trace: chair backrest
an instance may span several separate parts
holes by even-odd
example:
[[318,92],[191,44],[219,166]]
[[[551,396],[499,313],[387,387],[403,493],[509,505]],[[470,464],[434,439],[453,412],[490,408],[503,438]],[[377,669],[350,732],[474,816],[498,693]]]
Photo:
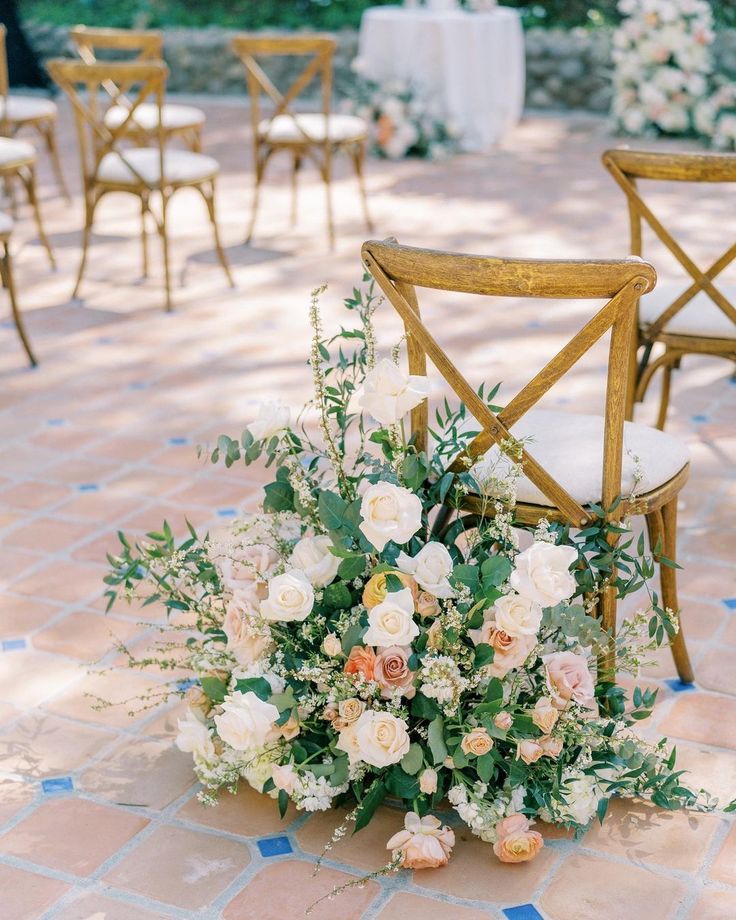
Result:
[[[65,59],[58,59],[47,62],[48,73],[70,101],[74,113],[80,149],[83,178],[87,187],[96,180],[101,161],[108,153],[118,154],[134,175],[145,186],[146,181],[128,160],[123,144],[139,107],[151,99],[158,108],[157,130],[148,135],[159,150],[160,175],[164,175],[163,164],[165,137],[162,120],[162,111],[167,73],[166,65],[159,61],[94,63]],[[127,117],[114,127],[105,124],[105,114],[110,105],[116,105],[124,95],[127,99]],[[103,92],[111,97],[108,103]]]
[[81,24],[70,29],[69,36],[81,59],[86,63],[91,64],[97,62],[97,52],[104,52],[104,59],[110,59],[117,52],[135,55],[134,60],[145,61],[160,61],[163,56],[163,36],[161,32],[152,30],[136,30],[109,28],[91,28]]
[[693,280],[691,284],[647,327],[647,335],[653,339],[701,290],[706,292],[715,304],[736,325],[736,308],[712,281],[736,258],[736,242],[706,270],[702,271],[664,226],[639,194],[637,180],[679,181],[699,183],[736,182],[736,155],[720,154],[667,153],[614,149],[603,152],[603,163],[625,194],[628,202],[630,225],[630,252],[635,255],[642,256],[642,231],[645,221]]
[[[231,42],[231,48],[244,65],[251,106],[251,118],[255,142],[259,140],[259,126],[265,117],[268,126],[263,134],[268,135],[268,128],[278,116],[291,117],[298,133],[304,137],[305,142],[316,143],[300,126],[292,107],[300,95],[317,78],[321,83],[322,113],[326,118],[330,115],[332,88],[332,64],[336,43],[334,38],[323,35],[295,36],[242,34],[234,37]],[[276,87],[261,65],[260,59],[275,56],[293,56],[307,59],[305,67],[283,92]],[[268,112],[262,114],[261,105],[264,97],[270,100],[271,106]],[[324,141],[328,143],[326,131]]]
[[[505,259],[466,255],[406,247],[391,240],[382,242],[368,241],[362,247],[363,263],[402,318],[405,327],[410,374],[426,374],[428,357],[483,429],[451,467],[454,472],[467,468],[465,460],[474,460],[495,444],[514,443],[510,429],[610,328],[611,332],[605,407],[602,500],[605,509],[609,509],[620,494],[623,446],[623,430],[629,374],[633,356],[635,305],[638,297],[655,287],[655,268],[639,259],[611,261],[561,261]],[[493,413],[421,322],[416,287],[500,297],[603,299],[608,300],[559,353],[540,370],[498,414]],[[521,462],[525,474],[575,528],[590,520],[590,514],[540,465],[522,443]],[[428,410],[426,401],[412,412],[411,425],[420,450],[427,447]]]

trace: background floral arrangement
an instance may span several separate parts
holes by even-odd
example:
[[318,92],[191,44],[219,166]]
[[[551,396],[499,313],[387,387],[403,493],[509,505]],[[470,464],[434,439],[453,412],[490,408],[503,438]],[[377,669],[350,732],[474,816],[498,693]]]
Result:
[[[192,754],[202,802],[214,804],[220,787],[235,791],[240,778],[276,800],[283,815],[290,799],[299,810],[318,811],[351,801],[352,809],[325,849],[348,831],[362,829],[387,796],[407,811],[387,845],[391,857],[381,872],[446,865],[454,843],[445,803],[507,864],[532,860],[545,843],[534,818],[580,830],[604,816],[611,795],[646,796],[662,807],[709,807],[707,797],[687,789],[664,742],[643,741],[631,727],[650,712],[656,694],[636,689],[628,706],[625,694],[595,662],[613,650],[618,670],[637,672],[645,656],[676,630],[676,616],[658,605],[657,596],[611,639],[591,614],[600,588],[613,584],[621,597],[647,584],[655,569],[642,544],[625,538],[612,550],[603,508],[594,524],[577,534],[545,521],[526,529],[513,520],[518,444],[506,444],[504,466],[487,460],[457,474],[445,466],[476,434],[463,406],[443,405],[435,415],[433,456],[418,450],[405,429],[404,416],[428,397],[428,380],[402,371],[397,345],[389,358],[376,361],[372,315],[378,302],[371,287],[344,302],[359,323],[328,340],[323,335],[316,290],[311,301],[313,402],[292,427],[288,407],[268,403],[237,440],[223,435],[212,452],[212,462],[264,462],[276,473],[265,489],[261,512],[210,535],[176,543],[168,525],[134,546],[124,537],[107,579],[110,604],[120,595],[162,602],[179,617],[185,661],[196,677],[186,696],[189,712],[179,723],[178,747]],[[444,528],[432,528],[437,510],[446,503],[457,507],[470,489],[480,495],[493,515],[475,525],[454,514]],[[182,665],[181,655],[155,658],[162,669]],[[497,391],[478,391],[489,407]],[[312,437],[314,417],[321,437]]]
[[361,61],[357,57],[351,66],[358,76],[354,98],[347,103],[349,110],[370,124],[373,149],[376,154],[394,160],[409,156],[432,159],[444,158],[456,150],[458,135],[452,124],[442,119],[429,99],[423,93],[406,83],[397,80],[379,84],[361,75]]

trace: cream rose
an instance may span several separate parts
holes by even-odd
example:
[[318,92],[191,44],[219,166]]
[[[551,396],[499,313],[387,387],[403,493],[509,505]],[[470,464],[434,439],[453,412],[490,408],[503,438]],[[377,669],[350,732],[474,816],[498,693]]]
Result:
[[398,544],[405,544],[421,528],[422,504],[418,496],[405,488],[385,482],[379,482],[367,488],[362,498],[360,512],[362,519],[360,529],[366,538],[380,553],[390,540]]
[[363,638],[364,643],[369,646],[387,647],[394,646],[408,646],[414,638],[419,635],[419,628],[413,619],[414,605],[414,599],[412,593],[409,589],[403,589],[397,592],[389,593],[384,601],[371,609],[368,615],[369,627]]
[[537,643],[535,636],[525,636],[511,637],[502,630],[497,628],[493,620],[489,619],[484,622],[480,629],[467,631],[475,645],[488,644],[494,649],[494,658],[492,663],[486,667],[487,673],[494,677],[502,678],[510,671],[521,666],[529,656]]
[[546,668],[547,682],[553,704],[562,710],[572,700],[594,713],[598,712],[593,678],[588,667],[587,660],[582,656],[569,651],[565,651],[542,656]]
[[433,768],[426,768],[419,774],[419,782],[420,792],[424,794],[433,794],[437,791],[438,785],[438,774]]
[[595,815],[601,795],[600,790],[594,777],[586,776],[581,776],[563,784],[562,793],[565,805],[566,816],[577,824],[583,826],[588,824]]
[[305,620],[312,610],[314,603],[314,591],[306,575],[298,569],[293,569],[269,580],[268,588],[268,597],[261,602],[261,613],[266,620],[286,622]]
[[518,594],[510,593],[497,599],[492,608],[497,628],[512,637],[529,636],[536,636],[541,624],[542,616],[542,608],[536,603]]
[[253,545],[232,547],[227,557],[221,557],[216,560],[224,584],[233,592],[233,596],[239,604],[257,605],[259,600],[266,596],[266,585],[279,561],[278,555],[270,546],[258,543]]
[[274,764],[272,771],[272,779],[277,790],[284,790],[289,796],[293,793],[296,782],[298,778],[298,773],[291,764],[282,765]]
[[222,627],[227,639],[226,647],[240,665],[254,664],[273,648],[273,643],[268,628],[258,629],[243,616],[241,604],[230,600],[227,611]]
[[341,731],[356,722],[365,710],[366,706],[364,702],[356,698],[350,698],[339,703],[338,708],[338,716],[334,719],[332,724],[336,730]]
[[302,571],[314,587],[324,587],[330,584],[337,575],[338,568],[341,560],[331,552],[332,543],[329,536],[323,535],[304,537],[298,541],[293,550],[290,563],[293,568]]
[[570,599],[576,590],[576,582],[569,569],[578,559],[578,554],[574,548],[567,546],[557,546],[547,542],[539,541],[517,556],[514,565],[514,570],[509,579],[510,586],[519,594],[544,608],[554,606],[563,601]]
[[337,742],[335,744],[336,749],[340,750],[347,754],[350,764],[352,765],[358,762],[361,758],[360,746],[357,738],[356,723],[352,723],[340,731]]
[[541,697],[536,703],[532,715],[532,721],[545,735],[549,734],[556,723],[559,716],[559,711],[553,704],[552,700],[547,697]]
[[447,864],[455,841],[454,832],[448,827],[443,825],[436,817],[428,815],[420,819],[414,812],[408,812],[405,818],[405,828],[391,837],[387,843],[387,849],[392,851],[392,859],[400,858],[400,866],[407,869],[437,868]]
[[494,743],[487,730],[482,727],[477,727],[470,732],[465,734],[461,741],[461,749],[466,755],[471,754],[478,757],[485,755],[492,749]]
[[410,744],[406,721],[385,712],[366,710],[355,724],[355,733],[360,760],[375,767],[383,768],[400,761],[409,750]]
[[327,656],[332,657],[336,657],[342,654],[342,646],[340,640],[336,634],[332,633],[328,633],[325,637],[322,644],[322,649]]
[[251,751],[263,747],[271,734],[279,717],[279,710],[272,704],[264,701],[251,691],[246,692],[236,691],[226,696],[222,706],[222,713],[215,716],[214,720],[219,736],[224,742],[237,751]]
[[416,602],[416,609],[420,616],[425,619],[437,616],[440,612],[440,606],[437,598],[431,594],[425,591],[421,591],[418,596]]
[[392,425],[399,421],[408,412],[428,397],[429,385],[427,376],[407,375],[389,359],[383,359],[366,375],[362,391],[359,397],[359,405],[383,425]]
[[402,552],[397,559],[397,565],[401,571],[413,576],[422,589],[439,598],[449,598],[455,595],[448,579],[453,569],[453,562],[449,552],[443,544],[436,542],[428,542],[413,558]]
[[279,401],[270,400],[260,403],[257,417],[246,427],[256,441],[269,439],[289,426],[291,412],[289,407]]
[[200,761],[211,762],[215,756],[215,748],[208,728],[203,724],[192,710],[188,710],[185,719],[177,719],[178,734],[175,742],[179,750],[192,754],[195,760]]

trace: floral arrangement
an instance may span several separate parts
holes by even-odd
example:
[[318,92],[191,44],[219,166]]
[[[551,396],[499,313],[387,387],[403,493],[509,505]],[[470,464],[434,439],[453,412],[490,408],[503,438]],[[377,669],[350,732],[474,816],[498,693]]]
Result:
[[695,131],[695,112],[697,104],[708,95],[712,64],[710,49],[713,38],[711,7],[706,0],[620,0],[618,7],[624,18],[614,35],[614,60],[615,64],[613,113],[621,127],[628,133],[637,135],[652,131],[665,134],[685,134]]
[[[215,463],[264,463],[274,471],[259,512],[203,537],[194,531],[180,544],[167,526],[134,545],[125,536],[107,579],[110,605],[119,597],[163,601],[183,635],[178,656],[155,658],[162,669],[186,664],[194,674],[176,744],[192,754],[203,803],[215,804],[219,788],[235,791],[241,779],[275,800],[283,815],[289,802],[307,813],[353,803],[326,849],[348,831],[362,829],[385,799],[407,811],[387,845],[391,857],[382,871],[446,865],[454,844],[450,807],[504,864],[532,860],[545,844],[535,819],[583,831],[615,796],[646,796],[663,808],[710,807],[706,796],[687,789],[664,740],[649,744],[633,729],[654,705],[656,692],[634,689],[631,701],[598,662],[613,653],[618,670],[636,672],[650,651],[675,633],[676,614],[659,606],[657,595],[611,638],[593,614],[598,593],[613,585],[621,597],[647,584],[655,569],[642,544],[625,538],[612,548],[611,528],[626,534],[626,523],[610,524],[600,507],[592,524],[579,533],[543,520],[533,527],[514,520],[514,486],[520,474],[518,444],[506,444],[504,464],[486,461],[449,473],[446,466],[477,434],[463,406],[438,408],[433,427],[434,451],[426,454],[406,431],[405,415],[429,397],[428,379],[402,371],[399,346],[377,361],[372,316],[379,301],[370,285],[344,302],[358,322],[329,339],[323,335],[317,290],[311,300],[313,400],[293,425],[288,407],[269,402],[237,439],[222,435],[210,455]],[[483,497],[488,515],[470,521],[458,510],[469,490]],[[498,390],[480,387],[479,395],[491,407]],[[443,525],[436,513],[447,506],[456,509]]]
[[445,158],[455,152],[459,136],[453,124],[444,120],[429,99],[410,84],[395,79],[382,85],[362,75],[362,61],[357,57],[351,66],[358,75],[355,96],[348,104],[349,110],[370,125],[373,150],[379,156],[394,160],[406,157],[416,157],[436,160]]

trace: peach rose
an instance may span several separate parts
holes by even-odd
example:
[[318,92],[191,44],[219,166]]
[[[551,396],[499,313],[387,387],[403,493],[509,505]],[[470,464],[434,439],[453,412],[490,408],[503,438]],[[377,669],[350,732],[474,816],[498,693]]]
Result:
[[293,713],[292,713],[286,723],[280,726],[281,737],[288,741],[294,739],[300,733],[300,726],[298,720]]
[[355,697],[339,702],[338,709],[338,715],[333,721],[333,726],[336,730],[341,731],[355,723],[365,710],[365,703]]
[[536,636],[522,635],[513,637],[496,627],[493,620],[486,620],[478,630],[469,630],[468,633],[475,645],[488,644],[494,649],[494,660],[487,668],[487,673],[494,677],[503,678],[510,671],[521,666],[526,660],[536,644]]
[[547,697],[541,697],[536,703],[532,715],[532,721],[545,735],[549,734],[556,723],[559,716],[559,712],[554,706],[552,700]]
[[544,751],[539,743],[530,739],[518,741],[517,746],[516,758],[521,760],[527,764],[531,764],[535,762],[543,755]]
[[461,741],[461,749],[466,755],[471,754],[479,757],[484,755],[492,749],[493,745],[493,741],[484,727],[477,727],[470,732],[465,734]]
[[597,714],[598,708],[594,693],[594,682],[585,657],[568,651],[564,651],[543,656],[543,661],[546,669],[547,683],[554,705],[561,710],[572,700],[578,703],[584,708]]
[[419,774],[419,782],[420,792],[426,794],[433,794],[437,791],[438,785],[438,774],[433,768],[426,768]]
[[505,711],[500,711],[494,718],[494,724],[498,729],[506,731],[512,727],[513,722],[513,718],[509,712]]
[[543,751],[543,756],[547,756],[553,758],[557,758],[563,749],[563,743],[561,739],[549,735],[545,735],[539,739],[539,743]]
[[425,591],[420,591],[416,603],[416,610],[422,618],[428,618],[437,616],[440,611],[440,607],[438,599],[433,595]]
[[400,690],[402,695],[410,699],[415,695],[416,691],[413,685],[415,674],[408,667],[409,653],[401,646],[390,646],[383,649],[376,657],[374,665],[374,679],[381,689],[381,695],[385,698],[390,698],[395,691]]
[[405,588],[409,588],[416,603],[418,595],[418,585],[413,577],[400,572],[396,571],[378,573],[372,576],[366,584],[364,588],[362,600],[365,607],[369,610],[386,600],[387,595],[386,578],[387,574],[393,574],[401,581]]
[[212,708],[212,703],[200,687],[194,686],[188,689],[184,696],[184,700],[197,718],[201,721],[206,720]]
[[324,708],[322,715],[322,718],[331,723],[335,721],[338,716],[338,712],[337,708],[333,705],[329,705]]
[[360,674],[367,680],[373,680],[374,674],[374,669],[376,656],[372,648],[355,645],[351,650],[348,656],[344,669],[344,674]]
[[387,849],[392,850],[392,859],[400,858],[400,867],[410,869],[435,868],[446,865],[455,842],[454,832],[448,827],[442,825],[436,817],[429,815],[421,818],[411,811],[405,818],[405,829],[392,836],[387,844]]
[[435,650],[441,649],[443,642],[442,638],[443,634],[443,628],[441,623],[439,620],[435,620],[432,624],[427,632],[427,648]]
[[543,837],[536,831],[530,830],[530,821],[522,814],[513,814],[503,819],[496,827],[497,839],[493,848],[496,855],[500,861],[507,863],[516,863],[528,861],[534,858],[544,845]]

